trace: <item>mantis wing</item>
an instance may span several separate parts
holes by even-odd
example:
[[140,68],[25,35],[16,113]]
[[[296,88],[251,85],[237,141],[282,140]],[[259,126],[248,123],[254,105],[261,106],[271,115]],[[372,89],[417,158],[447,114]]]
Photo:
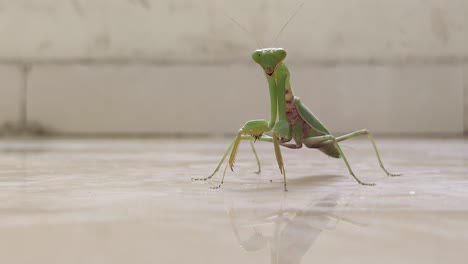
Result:
[[324,135],[331,135],[331,134],[323,125],[306,106],[301,102],[299,98],[296,97],[294,100],[296,107],[297,110],[302,119],[313,129],[320,133]]
[[[306,106],[301,102],[299,98],[295,98],[295,102],[296,108],[298,112],[301,117],[310,127],[314,133],[310,133],[305,137],[311,137],[323,135],[331,135],[331,134]],[[318,150],[333,158],[340,158],[341,154],[335,145],[330,143],[316,147],[307,145],[306,146],[314,148],[318,148]]]

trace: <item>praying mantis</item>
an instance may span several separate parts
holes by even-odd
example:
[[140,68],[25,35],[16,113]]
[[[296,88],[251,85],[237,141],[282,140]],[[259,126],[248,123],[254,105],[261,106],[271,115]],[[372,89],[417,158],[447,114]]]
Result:
[[[257,119],[246,122],[239,130],[234,140],[224,154],[218,165],[210,176],[203,178],[195,178],[196,181],[205,181],[212,178],[219,170],[229,153],[229,159],[219,185],[212,188],[219,189],[224,182],[227,166],[233,171],[234,164],[240,143],[244,140],[249,140],[258,165],[258,174],[261,170],[259,159],[253,143],[258,140],[273,143],[276,160],[281,174],[283,175],[284,191],[288,191],[286,174],[280,146],[292,149],[299,149],[303,146],[321,151],[327,156],[343,160],[351,176],[361,185],[372,186],[376,184],[361,181],[354,173],[350,166],[348,161],[341,148],[339,143],[348,139],[360,136],[367,135],[370,141],[381,168],[389,176],[398,176],[402,174],[391,173],[384,167],[373,136],[367,129],[358,130],[351,133],[336,137],[332,135],[312,112],[298,97],[293,94],[290,83],[290,73],[287,66],[283,63],[287,54],[283,48],[262,48],[254,51],[252,55],[253,61],[261,66],[269,86],[271,115],[270,120]],[[270,132],[272,136],[264,134]],[[293,139],[295,143],[290,143]]]

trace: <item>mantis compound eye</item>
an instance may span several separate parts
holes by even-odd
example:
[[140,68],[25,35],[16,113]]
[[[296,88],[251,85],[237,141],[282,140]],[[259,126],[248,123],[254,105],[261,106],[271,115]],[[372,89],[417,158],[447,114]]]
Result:
[[285,50],[281,49],[278,49],[277,52],[278,56],[277,54],[279,60],[281,61],[284,60],[287,54]]
[[260,64],[261,56],[261,51],[257,51],[259,50],[255,51],[252,55],[252,59],[258,64]]

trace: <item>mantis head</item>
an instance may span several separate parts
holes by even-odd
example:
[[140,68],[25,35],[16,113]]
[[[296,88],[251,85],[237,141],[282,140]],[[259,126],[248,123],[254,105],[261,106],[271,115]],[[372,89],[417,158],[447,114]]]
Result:
[[262,67],[265,73],[270,76],[274,73],[278,65],[282,64],[281,63],[285,58],[287,54],[285,50],[281,48],[265,48],[263,49],[257,49],[252,55],[253,60]]

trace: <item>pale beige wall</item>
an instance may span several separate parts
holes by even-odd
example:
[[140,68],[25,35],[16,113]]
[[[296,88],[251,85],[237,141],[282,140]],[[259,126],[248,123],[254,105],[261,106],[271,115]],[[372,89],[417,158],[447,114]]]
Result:
[[[257,47],[254,38],[248,35],[231,22],[225,14],[234,18],[267,46],[272,45],[272,40],[302,1],[262,0],[219,1],[213,0],[98,0],[94,1],[76,0],[3,0],[0,6],[0,32],[3,36],[0,51],[0,58],[21,59],[38,59],[135,58],[168,62],[231,61],[244,62],[250,52]],[[413,57],[420,58],[448,56],[458,57],[468,55],[468,26],[466,20],[468,2],[464,0],[441,1],[437,0],[346,0],[309,0],[304,5],[279,38],[276,44],[285,47],[293,53],[289,61],[308,61],[316,59],[388,59]]]
[[464,127],[465,135],[468,135],[468,67],[465,67],[464,76]]
[[19,68],[14,66],[10,66],[0,65],[0,134],[8,132],[12,132],[13,128],[20,126],[21,115],[22,109],[20,108],[22,103],[21,101],[22,95],[22,77],[21,72]]
[[[36,67],[29,75],[29,120],[38,122],[55,131],[70,133],[110,133],[114,131],[129,133],[172,133],[183,132],[208,133],[234,133],[248,119],[269,118],[269,100],[267,84],[259,69],[253,65],[239,65],[225,66],[150,66],[146,65],[104,66],[79,65],[64,67],[60,65]],[[291,64],[293,90],[320,118],[332,131],[343,132],[364,128],[381,133],[461,133],[463,129],[463,71],[455,66],[343,66],[325,67]]]
[[[48,130],[65,133],[234,133],[245,120],[268,117],[269,109],[266,83],[260,71],[250,60],[250,54],[257,46],[255,38],[264,45],[271,44],[279,31],[301,2],[245,0],[228,2],[212,0],[197,1],[179,0],[100,0],[96,1],[74,0],[5,0],[0,2],[0,34],[4,36],[0,50],[0,79],[5,88],[0,94],[0,103],[6,108],[4,93],[20,94],[20,88],[8,84],[7,76],[11,70],[27,79],[28,120],[38,122]],[[275,43],[289,51],[287,61],[291,66],[294,91],[310,106],[333,131],[345,132],[365,127],[380,133],[460,134],[468,130],[468,100],[463,98],[467,95],[468,21],[468,2],[463,0],[440,1],[398,0],[391,1],[365,0],[334,1],[308,0]],[[8,121],[18,122],[19,115],[1,114],[0,125]],[[250,31],[250,35],[231,22],[228,16],[233,17]],[[26,75],[20,69],[29,64],[32,70]],[[20,105],[13,105],[12,109],[20,109]]]

